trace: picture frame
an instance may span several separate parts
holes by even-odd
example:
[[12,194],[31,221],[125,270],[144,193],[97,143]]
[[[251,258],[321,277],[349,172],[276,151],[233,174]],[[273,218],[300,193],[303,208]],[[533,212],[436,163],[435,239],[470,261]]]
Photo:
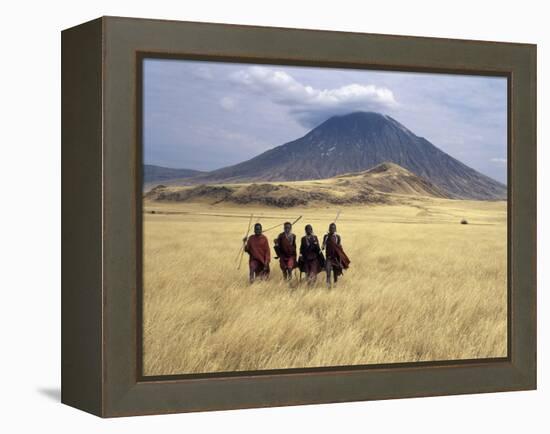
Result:
[[[103,17],[62,31],[62,403],[102,417],[109,417],[369,400],[459,394],[530,390],[536,387],[536,45],[328,31],[110,17]],[[141,363],[141,165],[140,61],[145,56],[290,65],[506,76],[508,81],[508,353],[506,358],[280,370],[179,376],[143,377]]]

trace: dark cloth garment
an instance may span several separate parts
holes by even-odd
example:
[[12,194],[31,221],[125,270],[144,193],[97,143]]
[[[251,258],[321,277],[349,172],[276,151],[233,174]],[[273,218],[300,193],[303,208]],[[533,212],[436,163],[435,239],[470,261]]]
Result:
[[329,235],[331,234],[326,234],[323,240],[323,244],[326,248],[326,255],[327,267],[331,267],[335,275],[335,276],[343,275],[343,270],[349,268],[350,261],[343,249],[341,243],[341,237],[337,234]]
[[310,278],[316,277],[316,275],[320,273],[322,270],[321,264],[319,263],[318,259],[315,259],[311,260],[305,260],[304,263],[304,273]]
[[286,232],[282,232],[274,241],[275,246],[275,250],[279,258],[279,262],[280,266],[283,271],[288,270],[293,270],[296,266],[296,239],[295,235],[291,233],[287,236]]
[[317,259],[320,248],[318,238],[314,234],[310,236],[306,236],[302,237],[300,247],[300,253],[305,260],[310,260]]
[[317,236],[313,235],[302,237],[300,247],[300,253],[302,260],[300,264],[300,271],[305,273],[310,278],[314,278],[320,272],[321,272],[324,266],[324,261]]

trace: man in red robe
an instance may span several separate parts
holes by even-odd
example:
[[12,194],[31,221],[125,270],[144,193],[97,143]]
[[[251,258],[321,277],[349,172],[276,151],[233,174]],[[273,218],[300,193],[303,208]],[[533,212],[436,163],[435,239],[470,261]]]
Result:
[[329,226],[329,230],[328,234],[325,234],[323,241],[323,250],[326,249],[326,265],[325,267],[326,271],[327,287],[331,288],[332,285],[331,280],[331,274],[333,275],[334,281],[334,285],[336,285],[339,276],[343,274],[343,270],[349,268],[350,261],[343,249],[340,235],[336,233],[336,224],[332,222]]
[[284,222],[284,231],[278,235],[278,236],[274,241],[274,249],[279,259],[280,267],[286,280],[292,280],[292,272],[296,265],[296,259],[297,255],[296,248],[296,238],[292,231],[292,224],[289,222]]
[[247,239],[246,237],[242,240],[246,243],[244,249],[249,255],[249,277],[250,283],[254,282],[257,277],[263,280],[268,279],[270,271],[269,265],[270,261],[270,250],[267,238],[262,233],[262,226],[259,222],[254,225],[254,234]]

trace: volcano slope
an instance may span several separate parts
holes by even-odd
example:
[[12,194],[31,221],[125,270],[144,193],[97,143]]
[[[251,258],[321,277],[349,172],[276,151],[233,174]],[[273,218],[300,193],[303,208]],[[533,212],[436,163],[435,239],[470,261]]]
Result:
[[212,204],[231,203],[245,205],[264,205],[285,208],[310,205],[322,206],[335,205],[359,205],[379,203],[394,204],[406,199],[409,195],[443,198],[450,197],[447,193],[426,180],[393,163],[385,162],[367,171],[346,174],[322,180],[228,184],[189,186],[171,186],[159,185],[150,190],[144,197],[149,200],[163,202],[199,202]]

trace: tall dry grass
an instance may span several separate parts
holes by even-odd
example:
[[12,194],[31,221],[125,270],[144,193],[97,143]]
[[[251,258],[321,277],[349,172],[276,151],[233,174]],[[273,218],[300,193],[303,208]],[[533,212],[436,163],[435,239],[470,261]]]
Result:
[[[314,288],[284,283],[277,265],[273,260],[270,281],[248,285],[246,257],[239,271],[234,260],[250,213],[260,214],[265,227],[303,213],[303,218],[294,230],[301,236],[305,223],[311,223],[320,235],[333,217],[335,210],[323,208],[281,210],[215,207],[204,205],[146,205],[160,211],[176,211],[182,214],[144,214],[144,375],[154,375],[422,361],[481,358],[506,356],[507,339],[506,278],[506,207],[504,203],[426,200],[409,201],[408,205],[344,208],[337,227],[352,263],[336,289],[325,289],[323,272]],[[268,234],[271,244],[277,230]],[[465,216],[470,224],[458,224]]]

